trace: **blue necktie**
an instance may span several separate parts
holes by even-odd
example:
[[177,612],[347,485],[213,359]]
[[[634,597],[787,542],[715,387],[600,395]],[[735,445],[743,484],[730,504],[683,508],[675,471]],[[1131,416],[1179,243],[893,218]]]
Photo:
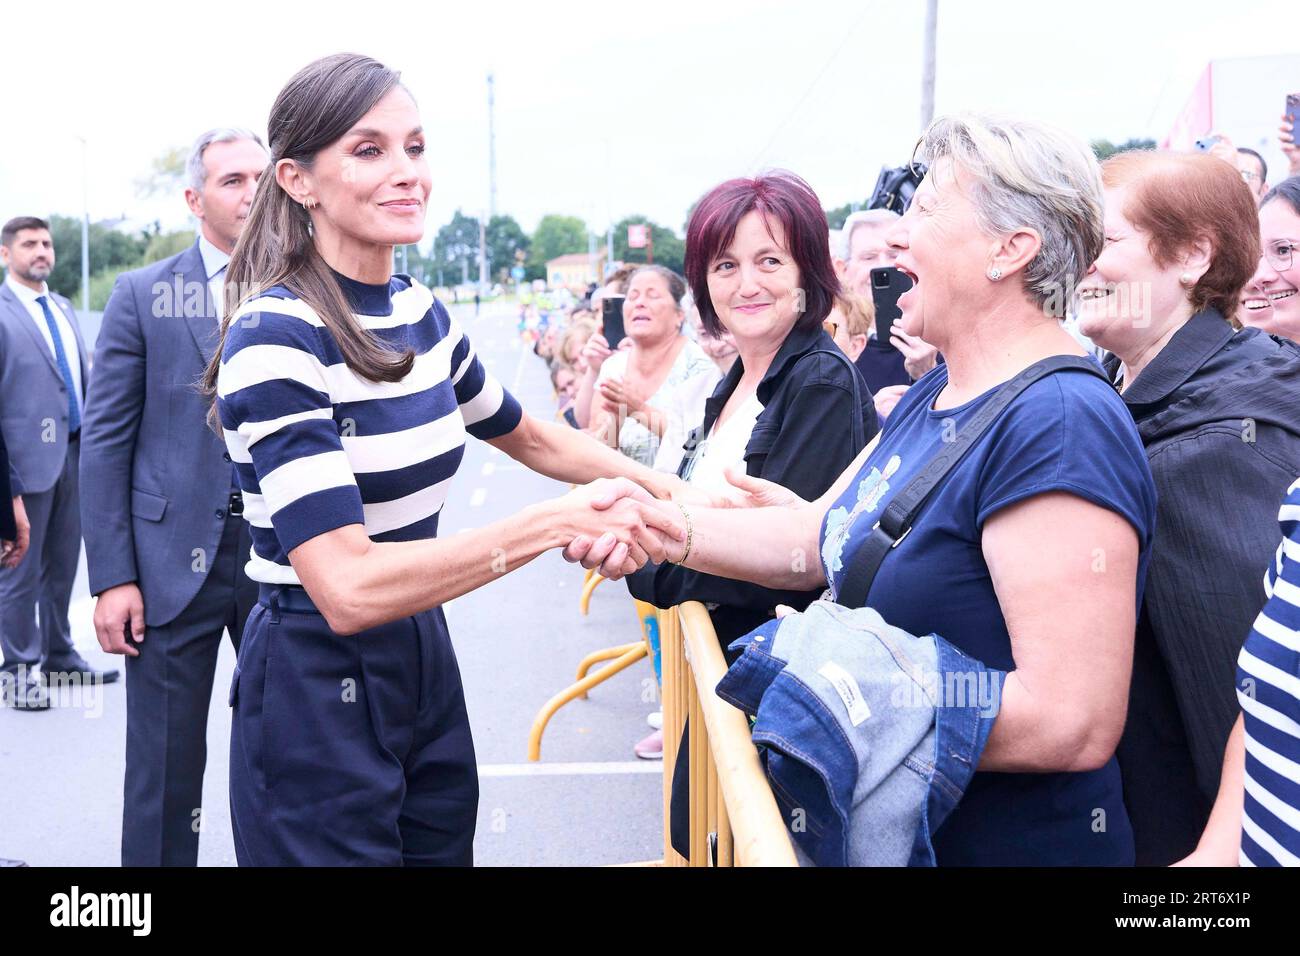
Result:
[[41,306],[50,332],[54,348],[56,361],[63,378],[69,397],[69,435],[77,433],[81,425],[81,417],[72,373],[57,324],[48,302],[46,296],[38,296],[36,300]]

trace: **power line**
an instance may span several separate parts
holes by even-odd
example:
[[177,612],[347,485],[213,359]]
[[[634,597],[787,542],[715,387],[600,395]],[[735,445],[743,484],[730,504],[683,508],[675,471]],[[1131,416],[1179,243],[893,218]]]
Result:
[[789,123],[799,111],[829,68],[842,52],[871,11],[870,5],[866,5],[858,19],[853,26],[843,37],[839,45],[824,63],[807,88],[785,118],[775,129],[770,139],[750,164],[751,168],[757,170],[760,162]]

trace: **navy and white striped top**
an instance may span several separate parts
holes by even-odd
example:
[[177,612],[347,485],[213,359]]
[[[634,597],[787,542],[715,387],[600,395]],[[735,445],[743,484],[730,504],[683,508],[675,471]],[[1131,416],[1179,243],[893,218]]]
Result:
[[1300,866],[1300,479],[1291,486],[1279,514],[1283,537],[1274,562],[1265,574],[1265,588],[1268,598],[1242,648],[1238,659],[1237,690],[1244,717],[1245,749],[1245,788],[1240,865],[1277,865]]
[[250,579],[271,584],[300,584],[286,554],[305,541],[339,527],[361,523],[374,542],[405,541],[436,537],[440,510],[463,455],[466,432],[485,440],[512,432],[523,416],[519,404],[484,368],[458,324],[429,290],[398,274],[385,285],[367,285],[335,273],[361,324],[383,342],[416,353],[411,373],[394,383],[368,381],[347,368],[335,339],[312,308],[279,286],[244,304],[233,317],[223,349],[217,387],[219,417],[244,496],[244,515],[251,527],[252,551],[246,570]]

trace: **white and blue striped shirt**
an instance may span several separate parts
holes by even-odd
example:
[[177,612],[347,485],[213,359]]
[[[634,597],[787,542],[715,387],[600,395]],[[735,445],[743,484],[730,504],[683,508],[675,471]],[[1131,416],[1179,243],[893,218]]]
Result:
[[1243,646],[1238,659],[1237,690],[1244,717],[1245,754],[1244,803],[1240,865],[1277,865],[1300,866],[1300,480],[1292,485],[1278,515],[1284,538],[1264,580],[1267,600]]
[[396,350],[410,349],[415,355],[412,369],[400,382],[371,382],[350,371],[333,336],[312,308],[279,286],[244,304],[232,319],[223,349],[217,387],[219,417],[244,496],[244,515],[251,527],[252,551],[246,570],[250,579],[269,584],[300,584],[286,554],[311,538],[348,524],[363,524],[370,539],[380,542],[435,538],[439,514],[463,454],[466,431],[483,440],[511,432],[523,416],[518,402],[486,371],[457,323],[429,290],[398,274],[386,285],[369,285],[335,274],[363,327]]

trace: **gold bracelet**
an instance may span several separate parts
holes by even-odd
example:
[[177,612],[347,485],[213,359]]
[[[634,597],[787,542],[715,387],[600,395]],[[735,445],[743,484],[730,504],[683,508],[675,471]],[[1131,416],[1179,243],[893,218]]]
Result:
[[691,551],[693,540],[693,528],[690,516],[683,504],[679,502],[674,502],[679,508],[683,516],[686,526],[687,534],[685,550],[680,560],[675,562],[669,560],[668,563],[679,565],[684,565]]

